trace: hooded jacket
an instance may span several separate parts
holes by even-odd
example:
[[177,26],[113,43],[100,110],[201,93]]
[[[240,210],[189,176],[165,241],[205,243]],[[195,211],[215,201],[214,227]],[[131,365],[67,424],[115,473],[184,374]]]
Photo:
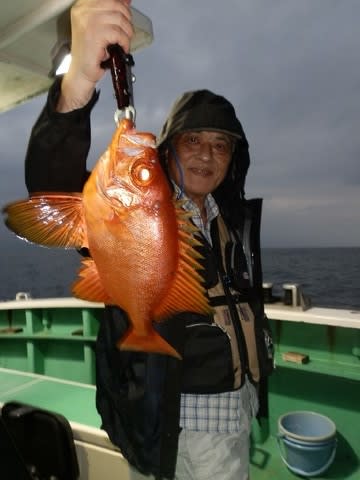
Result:
[[232,105],[227,99],[208,90],[198,90],[184,93],[176,100],[158,137],[157,144],[163,162],[164,162],[164,153],[175,134],[186,131],[219,131],[230,135],[236,140],[231,163],[226,178],[213,194],[222,211],[229,218],[237,216],[231,213],[233,202],[244,199],[244,188],[246,175],[250,164],[249,147],[244,131]]
[[[120,351],[116,347],[116,342],[127,330],[128,320],[125,312],[114,306],[106,306],[104,319],[100,324],[96,347],[96,401],[102,424],[112,442],[119,447],[126,459],[143,474],[152,474],[158,479],[173,478],[176,464],[178,437],[179,433],[180,395],[183,388],[184,362],[174,358],[156,354]],[[228,133],[236,139],[236,145],[227,178],[214,194],[225,222],[236,235],[237,243],[245,253],[247,267],[251,281],[246,290],[246,299],[254,315],[259,369],[261,378],[265,379],[272,369],[272,358],[268,343],[269,333],[267,321],[264,315],[261,291],[262,281],[259,234],[260,230],[261,200],[244,200],[244,183],[249,163],[248,144],[241,125],[231,104],[225,98],[205,90],[186,93],[176,102],[163,128],[158,140],[159,150],[163,160],[168,143],[175,134],[185,130],[220,130]],[[60,90],[60,80],[56,80],[49,92],[47,102],[32,130],[25,163],[26,184],[29,192],[44,191],[81,191],[88,176],[86,169],[86,159],[90,145],[90,113],[97,99],[97,93],[86,107],[66,114],[56,113],[55,108]],[[183,355],[186,344],[185,324],[189,321],[189,313],[184,312],[156,326],[160,334]],[[210,262],[206,267],[207,274],[210,270]],[[228,274],[236,277],[236,271]]]

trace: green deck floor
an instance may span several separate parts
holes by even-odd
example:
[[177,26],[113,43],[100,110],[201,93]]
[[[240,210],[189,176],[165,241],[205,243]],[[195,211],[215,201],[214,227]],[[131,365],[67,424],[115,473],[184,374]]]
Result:
[[[95,407],[95,390],[94,386],[50,378],[32,374],[24,374],[20,372],[0,368],[0,404],[13,400],[27,403],[57,412],[65,416],[68,420],[90,426],[100,428],[100,418]],[[251,480],[295,480],[299,477],[290,472],[281,460],[276,438],[270,434],[264,443],[253,443],[251,458]],[[339,437],[339,447],[333,464],[323,476],[315,477],[319,480],[360,480],[359,462],[356,456],[351,454],[351,450],[344,444],[344,438]],[[360,432],[360,425],[354,425],[354,429]]]
[[95,387],[91,385],[87,385],[74,382],[60,380],[33,374],[25,374],[12,370],[0,369],[0,403],[4,403],[15,400],[33,405],[59,413],[65,416],[68,420],[93,427],[99,428],[101,420],[96,410],[95,403]]

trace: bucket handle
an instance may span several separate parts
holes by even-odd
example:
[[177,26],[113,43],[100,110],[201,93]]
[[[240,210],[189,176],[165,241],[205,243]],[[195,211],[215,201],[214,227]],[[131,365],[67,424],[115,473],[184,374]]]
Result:
[[[306,476],[316,476],[326,471],[333,461],[335,457],[337,444],[337,440],[335,437],[334,443],[334,447],[331,455],[327,463],[317,470],[310,472],[306,472],[298,468],[292,466],[288,463],[286,459],[282,448],[281,441],[286,435],[278,434],[276,436],[279,447],[280,455],[283,461],[288,468],[295,473],[299,475]],[[302,445],[292,445],[296,448],[302,449]]]

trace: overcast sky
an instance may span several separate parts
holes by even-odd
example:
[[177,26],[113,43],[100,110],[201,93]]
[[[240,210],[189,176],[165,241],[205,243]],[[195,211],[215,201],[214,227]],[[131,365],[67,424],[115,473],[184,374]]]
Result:
[[[266,247],[297,246],[360,246],[360,137],[359,133],[360,121],[360,0],[350,0],[183,0],[176,2],[165,0],[134,0],[133,5],[152,19],[155,38],[151,46],[135,54],[135,100],[137,111],[137,127],[157,133],[172,103],[184,90],[207,88],[225,96],[233,103],[250,143],[251,164],[246,185],[247,198],[264,197],[262,245]],[[23,162],[30,130],[45,100],[43,96],[0,115],[1,158],[0,163],[0,204],[25,196]],[[113,114],[116,107],[108,77],[102,84],[100,100],[93,112],[93,144],[89,161],[94,162],[110,140],[114,127]],[[0,241],[5,242],[11,235],[0,225]]]

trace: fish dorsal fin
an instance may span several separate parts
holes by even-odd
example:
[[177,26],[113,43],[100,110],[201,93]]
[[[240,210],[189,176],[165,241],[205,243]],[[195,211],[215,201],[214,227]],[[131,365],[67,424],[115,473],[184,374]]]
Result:
[[113,303],[111,299],[104,289],[94,260],[90,258],[83,258],[80,269],[78,273],[79,278],[72,284],[72,292],[75,297],[85,300],[95,302],[99,302],[109,304]]
[[39,193],[30,196],[29,198],[11,203],[4,207],[3,211],[7,216],[5,222],[8,228],[18,236],[31,242],[45,246],[50,247],[75,248],[88,247],[83,211],[82,195],[75,193]]
[[203,268],[199,262],[201,254],[194,248],[202,243],[195,237],[199,230],[190,220],[192,213],[182,210],[183,201],[176,200],[175,205],[178,224],[179,244],[179,258],[178,267],[173,282],[167,295],[154,312],[154,318],[159,321],[177,312],[189,311],[206,315],[213,315],[213,310],[209,304],[206,295],[206,291],[202,284],[204,280],[198,271]]

